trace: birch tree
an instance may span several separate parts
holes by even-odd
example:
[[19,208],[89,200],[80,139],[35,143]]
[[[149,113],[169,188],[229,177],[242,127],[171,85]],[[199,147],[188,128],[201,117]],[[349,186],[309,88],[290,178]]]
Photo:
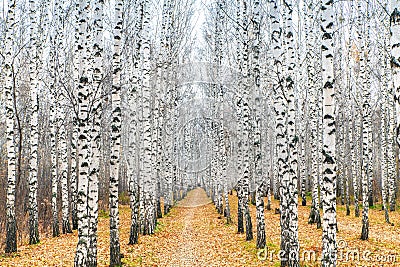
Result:
[[58,140],[60,120],[59,113],[58,113],[60,106],[60,92],[57,87],[59,77],[55,74],[58,72],[57,57],[57,42],[56,38],[58,25],[58,10],[56,9],[51,25],[53,30],[51,32],[49,40],[50,44],[49,61],[49,83],[51,100],[50,109],[50,132],[51,154],[51,196],[52,218],[52,233],[54,238],[60,235],[59,223],[58,194],[59,172],[59,149]]
[[151,100],[150,77],[151,66],[150,65],[150,10],[149,1],[145,0],[143,3],[143,33],[141,50],[142,56],[142,88],[141,92],[142,98],[141,104],[142,122],[142,133],[141,154],[143,158],[140,181],[143,182],[143,194],[141,198],[142,203],[141,212],[142,210],[141,216],[143,216],[141,222],[141,232],[144,234],[153,234],[155,229],[155,208],[153,200],[153,195],[154,191],[152,179],[151,147]]
[[55,171],[58,179],[61,181],[61,196],[62,218],[62,234],[72,233],[69,220],[69,200],[68,179],[67,175],[68,169],[68,162],[67,158],[68,154],[67,145],[67,139],[66,112],[66,106],[67,106],[65,94],[62,89],[63,80],[65,76],[65,69],[66,60],[64,51],[64,41],[65,23],[66,19],[63,7],[60,2],[55,2],[54,6],[55,12],[54,16],[55,32],[55,36],[58,37],[54,42],[55,49],[54,54],[54,67],[55,73],[59,78],[54,77],[55,86],[54,91],[56,107],[55,111],[57,132],[56,137],[56,152],[53,154],[58,158],[54,159],[57,166]]
[[391,65],[393,76],[394,92],[394,96],[396,108],[396,115],[397,120],[396,124],[396,139],[399,146],[400,146],[400,45],[399,47],[400,39],[400,5],[399,1],[395,0],[391,0],[390,19],[390,29],[391,35],[390,39],[391,53]]
[[[396,148],[395,141],[396,143],[396,119],[394,83],[392,81],[394,80],[392,75],[396,72],[395,65],[392,65],[392,57],[387,57],[385,52],[382,58],[384,66],[383,75],[383,91],[384,103],[381,110],[385,113],[382,117],[382,132],[383,136],[382,141],[382,159],[384,162],[382,165],[382,200],[385,212],[385,219],[389,224],[389,215],[386,201],[388,201],[390,211],[394,211],[396,202],[395,192],[396,160],[395,152]],[[390,5],[390,1],[386,1],[385,9],[390,19],[385,19],[383,24],[385,29],[384,35],[384,50],[392,52],[392,34],[396,32],[392,32],[391,27],[394,22],[390,18],[393,8],[389,12]]]
[[134,44],[132,54],[132,66],[128,65],[129,69],[127,70],[128,76],[132,72],[131,76],[128,83],[129,88],[128,91],[128,102],[130,107],[129,112],[129,123],[130,127],[129,140],[129,157],[130,157],[128,165],[129,171],[129,186],[131,213],[131,223],[129,243],[131,245],[138,243],[139,227],[139,218],[138,214],[139,210],[139,193],[138,178],[140,174],[139,161],[139,152],[140,154],[139,145],[140,141],[139,139],[140,135],[139,114],[140,110],[139,95],[140,85],[139,87],[140,65],[141,34],[143,18],[143,6],[141,1],[135,1],[133,8],[134,16],[133,14],[134,24],[133,34]]
[[255,98],[254,100],[255,104],[255,128],[254,145],[255,155],[254,162],[255,166],[256,192],[256,206],[257,212],[256,216],[257,220],[257,248],[264,248],[266,244],[264,212],[264,190],[262,162],[262,150],[261,143],[262,145],[261,134],[262,124],[261,115],[261,93],[259,57],[260,51],[260,43],[261,35],[260,31],[261,23],[261,15],[260,13],[261,5],[260,1],[256,0],[253,4],[253,30],[254,34],[253,55],[254,65],[253,70],[254,82],[255,86],[254,90]]
[[88,122],[90,126],[90,144],[91,148],[90,155],[90,161],[88,183],[88,205],[89,225],[88,240],[89,238],[88,257],[88,266],[97,266],[97,234],[98,214],[99,186],[100,164],[101,138],[100,134],[101,130],[101,122],[102,104],[103,102],[102,95],[104,91],[103,84],[104,79],[103,74],[103,47],[102,43],[103,33],[103,23],[104,17],[103,15],[104,1],[98,0],[93,3],[93,43],[90,52],[91,61],[93,65],[93,91],[90,98],[92,103],[90,121]]
[[334,22],[334,16],[333,1],[329,0],[322,1],[321,16],[321,27],[322,41],[321,45],[322,59],[323,113],[323,148],[322,152],[323,156],[323,181],[321,191],[323,211],[323,221],[322,226],[323,230],[322,241],[322,266],[336,266],[336,255],[337,251],[336,236],[337,227],[336,216],[336,169],[335,146],[335,85],[333,65],[333,44]]
[[249,108],[250,98],[249,70],[250,66],[249,57],[248,22],[248,0],[242,0],[240,7],[241,17],[240,26],[241,32],[241,68],[242,82],[240,90],[242,101],[241,105],[242,133],[241,139],[242,145],[242,171],[241,175],[243,184],[242,185],[243,200],[242,207],[246,225],[246,240],[253,240],[251,217],[249,207],[249,194],[250,164],[249,159],[250,151],[250,106]]
[[121,146],[121,87],[121,63],[120,59],[123,22],[122,13],[123,4],[122,0],[117,0],[115,3],[115,18],[113,31],[114,37],[113,64],[112,89],[112,117],[111,132],[112,136],[111,149],[110,174],[110,195],[109,199],[110,211],[110,266],[117,266],[121,265],[120,245],[119,236],[119,221],[118,198],[118,188]]
[[89,63],[90,51],[89,40],[91,40],[91,29],[89,23],[89,13],[90,3],[86,0],[80,0],[76,6],[78,10],[77,19],[78,24],[77,39],[78,43],[76,52],[79,56],[79,61],[80,69],[77,83],[79,109],[78,120],[79,134],[78,138],[79,164],[77,211],[78,227],[78,243],[74,262],[74,266],[89,266],[88,258],[90,241],[89,240],[89,218],[88,209],[89,165],[89,150],[90,142],[89,111],[90,81]]
[[286,142],[284,138],[286,131],[285,127],[286,115],[285,107],[284,105],[283,86],[281,78],[282,74],[281,42],[281,37],[282,31],[280,23],[280,2],[276,0],[271,0],[269,3],[271,14],[270,12],[271,26],[271,42],[273,62],[274,69],[272,73],[274,82],[273,87],[273,92],[275,96],[274,102],[275,116],[276,149],[277,159],[277,173],[275,183],[274,181],[275,195],[280,196],[280,190],[277,190],[285,171],[285,164],[284,164],[287,153]]
[[285,132],[282,137],[284,137],[287,154],[283,161],[285,171],[281,179],[280,196],[280,207],[281,215],[280,219],[281,229],[281,250],[284,251],[284,257],[281,258],[281,266],[299,266],[298,218],[298,201],[297,178],[297,142],[298,138],[295,134],[295,105],[294,100],[295,72],[296,62],[294,50],[294,44],[293,9],[293,1],[287,1],[283,10],[285,26],[284,31],[284,36],[286,52],[284,66],[284,75],[285,79],[284,86],[284,95],[285,99],[283,105],[287,113],[287,120],[284,126]]
[[38,31],[36,7],[35,1],[29,1],[30,29],[30,49],[33,55],[31,56],[29,68],[30,70],[30,86],[31,108],[30,143],[31,151],[29,177],[28,183],[29,189],[29,244],[35,244],[39,243],[39,232],[38,228],[39,224],[38,219],[37,192],[38,180],[37,182],[38,168],[38,144],[39,140],[38,125],[38,111],[39,107],[38,98],[38,91],[39,87],[38,76],[38,63],[40,50],[38,50],[37,37]]
[[6,25],[5,50],[4,69],[5,83],[4,87],[6,102],[6,131],[7,163],[7,189],[6,212],[6,240],[5,253],[17,252],[17,228],[15,210],[16,182],[16,155],[14,145],[14,100],[13,102],[14,78],[13,61],[14,29],[16,25],[15,14],[16,0],[8,1],[7,23]]
[[[371,114],[370,105],[370,87],[367,71],[366,54],[367,56],[368,46],[367,41],[363,40],[365,33],[361,30],[363,26],[362,23],[363,22],[361,10],[362,6],[360,1],[358,4],[358,20],[359,34],[358,34],[360,49],[360,71],[359,80],[360,84],[363,84],[362,95],[363,104],[362,105],[362,201],[363,205],[362,220],[362,228],[361,239],[364,240],[368,239],[369,229],[369,205],[368,201],[369,193],[369,185],[371,170],[371,154],[372,152],[370,148],[371,144],[371,133],[370,118]],[[365,8],[369,9],[369,5]],[[367,39],[369,34],[367,31]]]
[[[318,121],[319,117],[318,110],[318,92],[316,71],[316,62],[311,59],[315,56],[314,52],[316,40],[315,31],[315,27],[311,24],[310,27],[310,31],[306,43],[308,56],[307,54],[308,61],[307,72],[308,87],[310,88],[310,112],[311,150],[311,154],[314,155],[318,154],[318,144],[319,140],[318,129]],[[317,224],[317,228],[321,228],[321,220],[319,206],[319,175],[318,162],[314,160],[311,163],[311,173],[310,171],[312,182],[312,200],[311,209],[308,222],[312,224],[315,223]],[[311,1],[306,16],[307,22],[311,23],[311,22],[313,18],[313,11],[312,9],[316,7],[315,1]]]
[[[219,142],[220,147],[219,150],[221,157],[220,161],[221,167],[221,177],[223,185],[224,199],[225,204],[224,211],[224,215],[226,219],[226,223],[228,224],[232,223],[230,204],[228,193],[229,189],[227,173],[229,141],[228,137],[226,133],[225,124],[226,119],[224,106],[225,102],[224,97],[224,89],[222,83],[219,88],[219,118],[220,122],[219,127]],[[226,16],[224,12],[227,8],[227,4],[225,0],[221,0],[223,1],[218,1],[218,7],[221,11],[219,13],[219,17],[217,18],[220,23],[220,34],[222,35],[227,33],[223,31],[226,26]],[[222,79],[222,63],[224,55],[223,50],[223,46],[224,36],[219,37],[219,44],[221,56],[219,64],[218,75],[218,79]]]

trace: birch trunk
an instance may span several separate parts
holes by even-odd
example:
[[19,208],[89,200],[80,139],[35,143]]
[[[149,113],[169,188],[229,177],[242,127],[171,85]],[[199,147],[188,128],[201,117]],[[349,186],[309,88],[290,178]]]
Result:
[[7,25],[5,40],[5,48],[4,71],[5,83],[4,90],[6,101],[6,137],[7,157],[7,185],[6,214],[6,240],[5,253],[17,252],[17,230],[15,210],[16,184],[16,157],[14,143],[14,110],[13,91],[14,81],[13,58],[14,29],[16,21],[15,20],[15,16],[16,0],[8,0]]
[[336,212],[336,168],[335,139],[336,135],[335,130],[335,86],[333,64],[333,44],[334,22],[334,14],[333,1],[329,0],[322,1],[321,15],[322,45],[321,43],[322,61],[322,74],[323,96],[323,148],[322,152],[323,156],[323,170],[322,174],[323,181],[321,190],[323,213],[323,222],[322,226],[323,230],[322,241],[322,266],[331,267],[336,266],[337,253],[336,234],[337,229]]
[[141,154],[143,158],[142,162],[141,179],[143,182],[143,194],[141,198],[143,215],[141,222],[141,228],[142,234],[153,234],[155,229],[155,215],[154,190],[155,192],[154,184],[152,180],[152,150],[151,142],[152,140],[152,124],[151,126],[152,119],[151,100],[150,77],[150,73],[151,69],[150,64],[150,24],[149,1],[145,0],[143,3],[143,30],[141,52],[143,57],[142,68],[142,99],[141,103],[142,107],[142,128],[143,130]]
[[260,51],[260,1],[256,0],[253,4],[253,30],[254,34],[253,55],[253,62],[254,66],[253,70],[253,74],[255,86],[254,90],[255,98],[254,100],[255,104],[255,119],[254,146],[255,156],[254,160],[255,168],[256,190],[256,209],[257,231],[257,248],[264,248],[266,245],[264,212],[264,187],[262,161],[262,146],[261,148],[262,141],[261,128],[262,130],[261,122],[262,124],[261,115],[261,93],[259,57]]
[[90,48],[88,43],[91,38],[91,30],[89,24],[90,3],[86,0],[80,0],[77,5],[78,11],[77,20],[78,24],[76,53],[78,54],[80,70],[77,83],[79,109],[78,118],[78,143],[79,171],[78,182],[77,205],[78,233],[78,243],[74,263],[74,267],[89,266],[88,258],[90,241],[89,238],[89,226],[88,201],[90,153],[89,149],[90,145],[89,109],[90,83],[90,76],[88,63],[90,56]]
[[99,183],[100,167],[101,135],[101,129],[102,95],[104,91],[102,82],[103,78],[103,48],[102,44],[103,32],[103,9],[104,3],[102,0],[94,1],[93,8],[93,41],[91,49],[90,61],[93,62],[93,90],[91,93],[91,100],[92,106],[91,110],[90,133],[90,143],[91,148],[90,159],[90,168],[88,180],[88,205],[89,227],[88,236],[89,240],[88,255],[88,266],[97,266],[97,236],[98,214]]
[[128,65],[129,69],[127,73],[131,75],[128,82],[129,89],[128,90],[129,116],[129,143],[128,148],[129,152],[128,167],[128,180],[129,184],[128,188],[130,196],[131,218],[131,222],[129,242],[130,246],[138,243],[139,229],[139,193],[138,178],[140,173],[139,162],[139,132],[139,109],[140,107],[138,93],[140,88],[139,83],[140,69],[139,71],[140,59],[140,55],[139,55],[141,44],[140,36],[143,17],[143,10],[140,1],[135,1],[134,12],[135,12],[134,25],[134,35],[135,41],[132,53],[133,62]]
[[122,0],[116,0],[114,13],[115,12],[113,32],[114,36],[113,63],[112,88],[112,115],[111,134],[112,138],[111,145],[110,176],[110,194],[109,198],[110,212],[110,266],[117,266],[121,265],[121,260],[119,234],[119,220],[118,197],[119,174],[120,164],[121,140],[121,118],[122,120],[121,111],[121,61],[120,57],[121,51],[122,29],[123,23],[122,19],[123,5]]
[[71,149],[71,159],[70,180],[71,202],[71,209],[72,225],[72,229],[74,230],[78,230],[77,205],[77,173],[79,161],[78,160],[77,154],[78,132],[78,128],[77,119],[78,118],[73,115],[72,120],[72,124],[71,145],[70,143]]
[[362,219],[362,227],[361,240],[368,240],[369,230],[369,205],[368,201],[369,195],[370,166],[371,163],[370,158],[371,157],[370,152],[371,141],[370,136],[371,132],[370,127],[370,106],[369,101],[370,95],[370,91],[367,74],[366,53],[363,51],[368,50],[366,43],[362,38],[365,34],[361,30],[364,25],[362,24],[364,21],[361,16],[361,2],[360,1],[358,5],[359,19],[358,17],[359,36],[358,34],[360,49],[360,83],[363,84],[362,97],[363,101],[362,110],[362,202],[363,206]]
[[[395,123],[396,124],[395,131],[395,137],[398,145],[400,146],[400,5],[399,1],[391,0],[390,19],[390,30],[391,34],[390,38],[391,54],[391,58],[390,63],[392,71],[393,86],[394,86],[393,92],[395,105],[395,118],[397,119]],[[393,192],[390,198],[390,210],[394,211],[395,204],[394,189],[394,184],[388,188]]]
[[29,176],[28,180],[29,196],[29,244],[35,244],[39,243],[38,217],[37,194],[37,190],[38,182],[37,184],[38,168],[38,144],[39,140],[38,127],[38,107],[39,109],[38,96],[39,85],[38,78],[38,59],[39,52],[37,48],[38,46],[36,37],[38,30],[35,1],[30,0],[29,3],[30,29],[30,42],[29,49],[32,53],[29,66],[30,76],[31,119],[30,124],[30,144],[31,152],[29,164]]
[[298,218],[298,201],[297,178],[297,145],[298,139],[295,133],[295,105],[294,101],[295,71],[296,66],[294,48],[294,31],[292,14],[293,12],[293,2],[291,0],[287,1],[283,10],[285,26],[284,31],[284,37],[286,49],[286,60],[284,64],[284,75],[285,79],[284,90],[284,95],[285,99],[283,103],[284,110],[287,110],[287,119],[283,127],[286,130],[282,137],[285,139],[287,148],[286,159],[283,163],[285,171],[282,176],[281,185],[280,209],[281,213],[280,221],[281,227],[281,250],[284,251],[284,257],[281,258],[281,266],[299,266]]
[[241,5],[241,23],[242,37],[243,39],[241,49],[242,57],[241,64],[242,68],[241,72],[243,81],[241,88],[242,102],[241,108],[242,122],[242,172],[243,182],[242,186],[243,190],[243,213],[245,218],[246,228],[246,240],[253,240],[252,228],[252,224],[250,215],[249,204],[250,174],[250,165],[249,158],[251,150],[250,147],[250,106],[249,108],[250,101],[249,68],[250,68],[249,55],[249,45],[247,25],[248,23],[248,4],[247,0],[242,0]]
[[400,44],[400,5],[399,1],[395,0],[391,0],[390,19],[390,29],[391,37],[390,35],[391,57],[391,67],[393,75],[394,93],[394,98],[396,110],[396,119],[397,117],[396,126],[396,140],[398,145],[400,146]]
[[[237,134],[238,138],[237,143],[237,164],[237,168],[238,180],[236,188],[238,200],[238,233],[244,233],[244,229],[243,200],[243,189],[242,191],[243,183],[242,171],[243,167],[243,144],[242,137],[243,127],[242,122],[243,118],[242,111],[242,98],[238,96],[235,100],[237,116]],[[239,28],[241,24],[241,0],[236,0],[236,33],[240,36],[240,30]],[[236,50],[237,63],[237,67],[240,68],[241,63],[242,59],[241,50],[241,44],[238,40]],[[240,89],[241,84],[239,79],[237,85]]]
[[[316,85],[316,64],[311,55],[311,54],[315,48],[315,27],[311,25],[309,35],[307,41],[307,51],[310,55],[308,60],[309,60],[307,68],[308,80],[308,86],[310,89],[310,113],[311,143],[311,155],[318,155],[318,144],[319,140],[318,129],[318,120],[319,116],[318,111],[318,88]],[[313,160],[311,164],[311,172],[310,174],[312,182],[312,198],[311,209],[308,222],[309,224],[317,223],[317,229],[321,228],[321,220],[319,206],[319,185],[318,180],[319,174],[318,165],[318,161]],[[312,21],[313,18],[312,13],[313,15],[312,9],[315,5],[314,0],[307,13],[308,21]]]
[[[53,237],[57,237],[60,233],[59,229],[58,208],[57,202],[58,198],[58,164],[57,160],[58,158],[57,139],[58,117],[57,119],[58,99],[56,89],[56,82],[55,77],[50,77],[51,81],[50,83],[50,87],[52,98],[52,103],[50,106],[50,132],[51,154],[51,190],[52,194],[51,196],[52,218],[52,233]],[[51,73],[55,73],[55,67],[54,69],[55,59],[55,49],[53,43],[50,54],[50,56],[52,61],[50,69]]]

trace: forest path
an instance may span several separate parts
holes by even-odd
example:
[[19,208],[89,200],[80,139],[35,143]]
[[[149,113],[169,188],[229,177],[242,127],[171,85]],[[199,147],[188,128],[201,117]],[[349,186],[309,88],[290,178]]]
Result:
[[199,241],[203,242],[207,240],[200,240],[196,237],[199,236],[199,228],[194,228],[193,225],[197,225],[195,214],[201,206],[208,204],[210,202],[205,192],[199,189],[194,189],[196,190],[191,191],[189,195],[178,203],[176,207],[183,208],[181,216],[179,219],[182,220],[183,226],[181,232],[177,235],[179,246],[170,257],[171,260],[169,264],[171,266],[193,266],[198,264],[201,258],[197,249]]
[[204,190],[200,188],[196,188],[188,193],[187,197],[186,197],[177,203],[176,207],[189,208],[195,208],[212,203],[211,199],[209,198]]
[[[158,236],[154,243],[148,243],[144,240],[151,237],[143,237],[140,243],[131,254],[125,256],[124,262],[131,264],[135,263],[139,266],[160,266],[183,267],[197,266],[201,267],[208,266],[256,266],[254,254],[249,253],[245,246],[239,244],[245,243],[243,236],[235,233],[236,226],[234,224],[228,225],[225,223],[226,219],[217,213],[215,208],[203,189],[197,188],[188,193],[187,197],[177,203],[177,205],[172,209],[170,214],[159,220],[156,236]],[[148,247],[145,251],[140,249],[142,242],[146,242]],[[138,261],[137,254],[141,255]]]

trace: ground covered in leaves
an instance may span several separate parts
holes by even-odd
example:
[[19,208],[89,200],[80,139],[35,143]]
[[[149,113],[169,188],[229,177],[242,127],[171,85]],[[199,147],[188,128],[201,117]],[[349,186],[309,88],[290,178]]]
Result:
[[[120,230],[121,252],[124,256],[123,261],[124,266],[202,266],[279,266],[279,250],[280,238],[279,215],[273,212],[279,205],[277,201],[273,201],[271,210],[265,212],[266,218],[267,249],[263,251],[257,250],[255,246],[255,240],[246,242],[244,234],[237,234],[236,216],[237,212],[237,199],[234,195],[230,196],[233,224],[226,224],[225,218],[216,213],[214,206],[207,197],[202,189],[196,189],[188,193],[187,198],[178,203],[171,211],[171,213],[158,221],[156,232],[153,236],[141,236],[139,244],[132,246],[127,245],[129,236],[130,222],[130,211],[128,206],[120,206]],[[368,241],[361,241],[359,237],[361,232],[361,217],[345,216],[345,208],[338,205],[338,266],[400,266],[400,215],[398,211],[390,213],[391,219],[394,225],[384,223],[384,215],[379,206],[370,209],[370,237]],[[18,252],[10,255],[0,255],[0,266],[73,266],[73,262],[77,239],[76,230],[74,234],[62,235],[57,238],[42,238],[41,243],[36,245],[26,245],[18,247]],[[300,254],[301,266],[319,266],[318,259],[321,254],[321,239],[322,231],[315,226],[307,224],[310,207],[299,206],[299,226]],[[108,219],[105,215],[99,217],[98,260],[99,266],[107,266],[109,260]],[[254,235],[256,237],[255,207],[251,205]]]

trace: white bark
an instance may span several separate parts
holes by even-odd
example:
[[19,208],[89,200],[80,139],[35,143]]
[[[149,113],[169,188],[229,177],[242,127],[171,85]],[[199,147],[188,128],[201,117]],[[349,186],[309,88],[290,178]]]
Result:
[[123,24],[122,17],[122,11],[123,5],[122,0],[117,0],[115,3],[114,34],[113,72],[112,89],[112,112],[111,135],[111,149],[110,172],[110,194],[109,198],[110,212],[110,266],[117,266],[121,265],[120,245],[119,236],[119,221],[118,198],[118,189],[121,145],[121,96],[121,51],[122,29]]
[[262,127],[261,112],[262,107],[261,104],[261,95],[262,97],[260,79],[260,64],[259,59],[261,39],[260,26],[261,28],[261,16],[260,12],[261,6],[260,1],[256,0],[253,6],[253,12],[254,16],[253,21],[253,30],[255,37],[253,47],[253,57],[254,63],[253,74],[255,86],[254,90],[255,98],[254,100],[255,104],[255,119],[254,146],[255,154],[254,160],[255,168],[256,190],[256,203],[257,235],[257,248],[264,248],[266,244],[264,212],[264,194],[265,180],[264,182],[262,163],[263,162],[262,155],[262,136],[261,131]]
[[37,27],[38,27],[37,22],[36,8],[35,1],[31,0],[29,2],[30,30],[30,43],[29,48],[31,52],[31,56],[29,68],[30,72],[30,90],[31,110],[30,133],[30,142],[31,152],[29,164],[29,176],[28,180],[29,196],[29,244],[35,244],[39,242],[38,217],[37,193],[38,157],[38,144],[39,140],[38,127],[38,110],[39,106],[38,99],[38,91],[39,87],[38,76],[38,63],[40,51],[37,49],[38,45],[36,36],[38,32]]
[[141,145],[142,167],[140,171],[140,178],[143,183],[143,194],[141,197],[142,204],[141,211],[141,230],[143,234],[153,234],[155,229],[155,209],[154,196],[155,188],[152,179],[152,161],[151,163],[152,148],[151,144],[152,138],[152,120],[151,99],[150,76],[151,67],[150,64],[150,12],[149,1],[147,0],[143,2],[143,28],[141,52],[142,54],[142,95],[141,104],[142,108],[141,112],[142,130],[142,143]]
[[323,179],[321,191],[323,212],[323,221],[322,226],[323,230],[322,241],[322,266],[327,266],[331,267],[336,266],[337,253],[336,236],[337,227],[336,216],[336,169],[335,146],[335,95],[333,61],[333,47],[334,17],[333,1],[329,0],[322,1],[321,15],[322,45],[321,43],[322,61],[322,75],[323,97],[323,166],[322,179]]
[[[58,207],[57,203],[58,197],[58,173],[59,175],[57,158],[58,160],[57,138],[58,118],[57,119],[58,99],[56,85],[56,80],[54,76],[50,78],[50,86],[52,103],[50,106],[50,132],[51,154],[51,192],[52,222],[52,232],[54,238],[60,235],[59,228]],[[50,65],[51,63],[50,69],[51,73],[55,73],[55,48],[53,43],[52,45],[50,54],[51,60]]]
[[141,42],[140,35],[143,16],[142,11],[142,6],[140,1],[135,1],[133,8],[134,16],[134,22],[133,37],[134,44],[131,52],[133,62],[128,64],[126,73],[130,76],[127,78],[128,94],[128,99],[129,107],[128,111],[129,117],[128,121],[129,125],[128,148],[128,189],[130,197],[131,218],[131,222],[129,242],[130,246],[138,243],[139,225],[139,193],[138,178],[140,173],[139,158],[140,129],[139,118],[140,105],[139,100],[139,94],[140,58],[140,50]]
[[368,240],[369,228],[369,205],[368,201],[369,183],[371,171],[370,169],[371,161],[371,138],[370,113],[371,111],[369,102],[370,100],[370,86],[368,79],[366,58],[368,47],[367,41],[364,40],[365,36],[365,32],[362,31],[364,20],[361,13],[367,11],[361,9],[362,5],[361,2],[358,2],[358,22],[359,32],[358,36],[360,49],[360,68],[359,83],[363,85],[362,94],[362,169],[362,203],[363,207],[362,218],[362,227],[361,240]]
[[[390,38],[391,54],[391,58],[390,63],[392,71],[393,85],[394,87],[393,92],[395,104],[395,116],[396,120],[395,137],[398,145],[400,146],[400,2],[396,0],[391,0],[390,19],[390,30],[391,34]],[[390,209],[391,211],[394,210],[395,205],[394,182],[391,180],[395,178],[390,177],[391,183],[389,187]],[[389,136],[389,144],[391,143],[390,134]]]
[[284,88],[284,96],[283,105],[284,109],[287,113],[286,121],[283,127],[285,131],[282,137],[285,141],[287,149],[286,156],[283,162],[285,171],[282,176],[281,185],[280,207],[281,215],[280,219],[281,229],[281,250],[285,252],[281,260],[281,266],[299,266],[298,218],[298,201],[297,178],[297,142],[298,138],[295,134],[295,101],[294,97],[295,75],[296,60],[294,50],[295,46],[294,42],[293,11],[293,2],[290,0],[286,2],[283,10],[285,25],[284,32],[286,52],[286,60],[284,64],[284,75],[285,79]]
[[79,167],[77,205],[78,231],[78,242],[74,263],[74,267],[89,266],[88,256],[89,252],[89,227],[88,200],[89,174],[90,153],[89,149],[90,145],[89,111],[90,81],[89,79],[90,75],[88,63],[90,56],[90,51],[89,40],[91,40],[91,32],[89,24],[89,17],[90,3],[86,0],[80,0],[77,5],[78,11],[77,19],[78,23],[77,39],[78,43],[76,52],[80,59],[78,63],[81,69],[78,76],[78,81],[75,82],[78,84],[78,101],[79,105],[78,122],[79,131],[78,135]]
[[101,137],[100,133],[101,129],[102,95],[104,91],[103,88],[103,47],[102,43],[103,35],[103,14],[104,0],[99,0],[94,2],[93,7],[93,44],[90,50],[90,62],[93,62],[93,90],[90,95],[92,106],[91,110],[90,133],[90,140],[91,144],[89,173],[88,182],[88,208],[89,224],[88,237],[89,241],[88,252],[88,266],[97,266],[97,235],[98,213],[98,204],[100,165]]
[[6,140],[7,154],[7,184],[6,217],[6,242],[5,253],[17,252],[17,234],[15,208],[16,180],[16,156],[14,144],[14,116],[13,87],[13,48],[14,38],[15,16],[16,0],[8,0],[7,25],[5,43],[4,76],[5,80],[4,90],[6,101],[6,134],[7,142]]
[[394,91],[394,95],[396,110],[396,119],[397,117],[396,126],[396,137],[397,143],[400,147],[400,44],[400,2],[396,0],[391,0],[390,21],[391,39],[390,37],[391,55],[391,64],[393,76]]

